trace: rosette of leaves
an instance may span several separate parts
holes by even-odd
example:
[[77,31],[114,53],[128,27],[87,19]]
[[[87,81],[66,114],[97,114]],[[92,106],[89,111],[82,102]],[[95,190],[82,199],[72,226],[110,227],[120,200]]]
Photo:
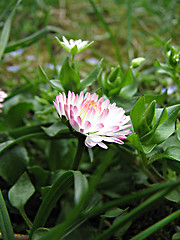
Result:
[[154,100],[149,104],[147,105],[146,96],[141,96],[134,106],[130,114],[133,127],[135,132],[128,138],[132,145],[133,145],[140,151],[146,154],[150,153],[156,146],[162,143],[170,137],[175,131],[175,124],[177,115],[180,109],[180,104],[174,105],[169,107],[161,108],[156,108],[156,101]]
[[133,96],[136,93],[137,89],[135,77],[133,75],[131,68],[128,69],[124,75],[119,65],[116,67],[111,69],[110,73],[109,73],[106,71],[101,73],[99,77],[99,83],[100,87],[102,87],[104,93],[109,97],[113,97],[117,96],[125,98],[129,98]]

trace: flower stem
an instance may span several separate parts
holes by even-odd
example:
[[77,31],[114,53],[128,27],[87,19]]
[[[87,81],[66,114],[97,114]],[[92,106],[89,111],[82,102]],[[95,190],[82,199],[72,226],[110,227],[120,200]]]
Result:
[[74,70],[75,70],[75,64],[74,60],[75,54],[72,54],[72,58],[71,62],[72,64],[71,65]]
[[76,155],[73,162],[72,167],[71,169],[73,170],[77,170],[79,166],[83,151],[85,147],[84,142],[84,138],[80,136],[78,136],[78,145]]
[[141,168],[144,172],[149,178],[153,183],[157,183],[158,181],[157,179],[152,172],[148,169],[147,164],[148,162],[145,154],[139,151],[139,154],[141,158],[140,162],[140,166]]
[[19,210],[21,214],[21,215],[25,221],[29,228],[33,227],[32,226],[32,223],[29,218],[28,218],[26,214],[23,206],[19,208]]

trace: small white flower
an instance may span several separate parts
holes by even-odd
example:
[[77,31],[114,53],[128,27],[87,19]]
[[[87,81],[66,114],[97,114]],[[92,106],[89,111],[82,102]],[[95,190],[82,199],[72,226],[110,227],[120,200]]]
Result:
[[89,43],[89,41],[82,41],[81,39],[77,40],[70,39],[69,42],[64,36],[62,37],[63,41],[60,41],[56,36],[56,38],[62,47],[69,52],[73,54],[79,53],[89,47],[94,41],[93,41]]
[[132,132],[128,128],[132,126],[131,124],[127,125],[125,124],[129,122],[130,117],[125,115],[125,111],[121,108],[117,107],[115,103],[111,104],[108,99],[104,101],[104,99],[102,96],[99,100],[97,93],[91,94],[88,91],[84,96],[83,92],[75,95],[74,92],[69,91],[67,98],[64,92],[59,94],[54,102],[54,104],[59,115],[59,117],[65,116],[74,130],[86,136],[85,143],[87,147],[91,148],[97,145],[105,149],[109,148],[102,142],[112,142],[120,144],[124,144],[123,140],[126,139],[126,135],[130,134]]

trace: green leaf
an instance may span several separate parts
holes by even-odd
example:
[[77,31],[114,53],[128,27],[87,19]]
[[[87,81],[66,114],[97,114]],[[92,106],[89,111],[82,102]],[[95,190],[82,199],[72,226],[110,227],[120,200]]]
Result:
[[46,74],[40,65],[38,67],[41,78],[43,81],[49,83],[49,80]]
[[31,110],[33,109],[33,104],[30,102],[21,102],[17,103],[18,104],[12,106],[7,113],[5,117],[6,121],[7,125],[12,128],[21,126],[23,122],[23,119],[26,113]]
[[0,152],[1,154],[4,150],[5,149],[10,145],[11,146],[12,145],[14,141],[12,140],[7,140],[9,141],[2,142],[0,145]]
[[76,54],[78,51],[77,45],[75,45],[71,50],[71,52],[72,54]]
[[[130,221],[128,222],[122,226],[121,227],[115,234],[115,236],[117,239],[121,239],[121,238],[125,233],[131,225],[132,223],[132,221]],[[120,216],[116,217],[113,222],[113,224],[117,224],[115,223],[118,222],[123,216],[127,214],[127,209],[125,209]]]
[[42,131],[41,126],[42,128],[42,124],[36,124],[38,125],[29,126],[25,126],[13,129],[8,132],[10,135],[11,136],[14,138],[18,138],[24,136],[28,134],[36,133]]
[[36,132],[34,133],[25,135],[14,140],[9,140],[0,144],[0,154],[1,154],[11,147],[24,140],[34,138],[32,137],[37,138],[35,137],[42,138],[40,137],[45,138],[47,135],[43,132]]
[[80,78],[78,74],[70,65],[68,59],[66,59],[61,69],[59,77],[60,81],[60,82],[66,92],[70,91],[77,92],[79,90],[80,86]]
[[80,91],[84,90],[86,88],[94,83],[94,81],[96,81],[98,74],[100,70],[103,59],[97,64],[97,65],[95,69],[90,72],[90,73],[85,79],[81,80],[80,85]]
[[53,137],[61,133],[69,132],[68,127],[60,121],[56,123],[55,123],[48,127],[42,127],[42,128],[48,136]]
[[155,117],[155,113],[156,101],[152,101],[145,111],[140,121],[139,131],[139,135],[142,136],[148,133],[151,129],[151,124],[153,120]]
[[124,98],[119,96],[115,96],[111,98],[111,102],[116,102],[116,103],[118,107],[122,107],[126,112],[130,112],[135,104],[137,100],[137,97],[128,98]]
[[81,199],[87,191],[88,189],[88,182],[86,178],[82,173],[78,171],[75,171],[73,172],[74,176],[74,189],[75,193],[74,195],[75,203],[77,204],[79,203]]
[[164,110],[160,109],[156,109],[155,112],[155,117],[157,121],[153,129],[149,132],[143,136],[141,138],[141,142],[142,140],[143,144],[148,145],[151,140],[153,137],[159,125],[165,122],[168,118],[168,114],[166,108],[162,109]]
[[133,76],[131,69],[128,69],[124,77],[124,80],[122,81],[121,90],[119,94],[119,96],[123,97],[128,98],[132,97],[137,91],[137,87],[136,80],[135,76]]
[[162,145],[162,149],[165,151],[168,147],[176,146],[180,147],[180,141],[178,140],[176,135],[174,135],[170,136]]
[[122,81],[121,88],[122,88],[133,83],[133,76],[131,70],[131,68],[129,68],[126,72]]
[[154,99],[157,103],[157,104],[161,105],[165,102],[167,95],[167,91],[163,92],[165,93],[159,94],[145,94],[145,103],[150,104]]
[[15,12],[17,8],[21,1],[19,1],[21,0],[17,1],[16,5],[13,10],[10,14],[5,23],[0,37],[0,60],[2,59],[4,52],[8,42],[11,29],[11,27],[14,15],[15,15]]
[[175,203],[180,203],[180,187],[174,190],[168,194],[167,193],[166,199],[168,199],[170,201],[177,202]]
[[27,174],[28,173],[24,173],[18,180],[10,189],[8,195],[10,203],[15,207],[20,210],[21,208],[25,206],[26,203],[33,194],[34,194],[35,190],[35,189],[30,180]]
[[39,240],[39,238],[43,236],[45,233],[49,231],[49,229],[47,228],[38,228],[34,233],[32,237],[32,240]]
[[[142,148],[144,153],[147,154],[151,152],[154,148],[156,145],[157,144],[153,144],[143,145],[142,143]],[[142,142],[143,142],[143,141],[142,140]]]
[[172,237],[172,240],[180,240],[180,231],[179,233],[175,233]]
[[44,170],[42,167],[38,166],[34,166],[36,165],[29,167],[28,166],[28,170],[31,175],[32,173],[35,182],[35,186],[41,188],[39,187],[45,186],[47,185],[50,178],[50,171]]
[[155,114],[156,103],[155,99],[154,102],[153,100],[147,108],[144,114],[145,119],[146,119],[148,125],[149,127],[152,122]]
[[113,88],[109,91],[108,96],[113,96],[118,95],[119,91],[120,91],[120,87],[115,87],[117,88]]
[[125,212],[127,210],[125,210],[118,208],[113,208],[113,209],[106,211],[106,213],[102,216],[109,218],[113,218],[117,217]]
[[143,96],[141,97],[140,97],[134,106],[130,113],[131,119],[133,125],[134,131],[137,131],[138,132],[140,124],[140,121],[146,109],[144,96]]
[[141,143],[139,139],[139,137],[137,133],[132,133],[134,134],[129,135],[127,139],[128,143],[133,146],[137,148],[139,150],[143,152],[142,144]]
[[143,116],[140,121],[139,129],[138,132],[139,136],[142,136],[148,133],[151,129],[147,123],[146,118]]
[[16,146],[12,148],[0,155],[0,176],[11,185],[15,182],[17,181],[17,180],[23,172],[24,172],[29,161],[29,159],[26,151],[25,148],[18,146]]
[[73,174],[70,170],[59,177],[45,196],[45,197],[38,211],[34,220],[33,226],[32,226],[29,239],[31,240],[32,238],[32,236],[35,230],[40,227],[43,227],[50,213],[54,207],[56,203],[65,191],[72,185],[73,181]]
[[177,118],[176,126],[177,138],[180,142],[180,122]]
[[154,128],[148,133],[145,136],[141,137],[141,142],[144,144],[143,147],[145,153],[149,153],[156,145],[161,143],[167,139],[174,133],[175,129],[175,122],[177,114],[180,108],[180,105],[176,105],[163,109],[156,109],[156,114],[155,114],[158,119],[158,120]]
[[64,89],[61,84],[60,81],[61,80],[50,80],[50,84],[56,89],[63,92],[64,90]]
[[175,122],[177,114],[180,108],[180,106],[179,104],[167,108],[168,115],[168,119],[164,122],[158,126],[154,134],[152,139],[151,139],[150,143],[154,143],[158,144],[166,140],[169,136],[173,134],[175,130]]
[[119,75],[120,70],[120,66],[118,65],[117,67],[112,70],[111,71],[110,75],[109,76],[109,82],[111,83],[116,82],[116,80]]
[[170,146],[172,147],[168,147],[163,154],[164,157],[172,160],[180,161],[180,147],[176,146]]
[[2,195],[1,190],[0,191],[0,229],[2,233],[2,236],[4,240],[15,240],[14,233],[13,235],[13,230],[10,220],[8,212],[6,207],[5,202]]
[[49,168],[51,171],[55,171],[58,169],[70,169],[72,164],[72,160],[74,159],[76,152],[76,140],[74,139],[54,139],[49,142],[48,149],[48,164]]

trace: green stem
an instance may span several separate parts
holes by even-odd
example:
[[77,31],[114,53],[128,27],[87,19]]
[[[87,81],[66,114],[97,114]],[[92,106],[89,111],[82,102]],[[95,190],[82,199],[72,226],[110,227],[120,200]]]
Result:
[[75,54],[72,53],[72,58],[71,62],[72,64],[71,65],[74,70],[75,70],[75,61],[74,63]]
[[84,142],[84,138],[80,136],[78,136],[78,146],[75,158],[74,157],[74,161],[72,165],[72,170],[77,170],[79,166],[83,151],[85,147]]
[[139,154],[141,158],[140,161],[140,166],[141,168],[153,183],[157,183],[158,181],[156,177],[154,175],[148,168],[147,166],[148,162],[145,154],[139,151]]
[[27,216],[23,206],[19,208],[20,213],[23,218],[30,229],[31,227],[32,229],[32,225],[33,225],[29,218]]
[[72,64],[74,61],[75,54],[72,54]]
[[163,162],[163,176],[166,180],[167,178],[167,159],[164,159]]

